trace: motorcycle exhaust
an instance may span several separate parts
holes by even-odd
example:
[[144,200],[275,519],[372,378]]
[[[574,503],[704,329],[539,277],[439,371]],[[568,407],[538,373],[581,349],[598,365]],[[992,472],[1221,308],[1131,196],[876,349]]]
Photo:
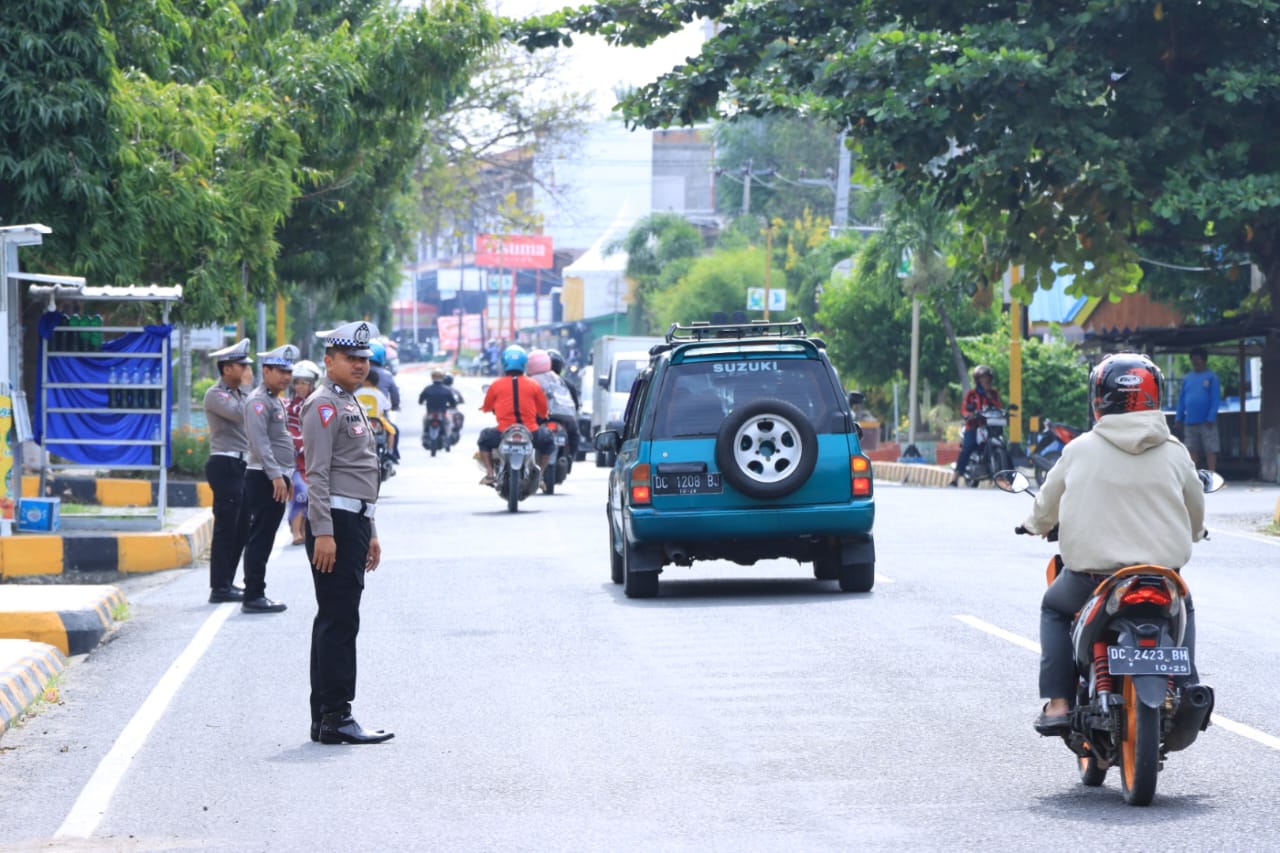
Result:
[[1170,752],[1185,749],[1195,741],[1199,732],[1207,729],[1211,712],[1214,706],[1214,693],[1211,687],[1201,684],[1196,684],[1183,687],[1181,701],[1172,722],[1171,730],[1165,740],[1165,749]]

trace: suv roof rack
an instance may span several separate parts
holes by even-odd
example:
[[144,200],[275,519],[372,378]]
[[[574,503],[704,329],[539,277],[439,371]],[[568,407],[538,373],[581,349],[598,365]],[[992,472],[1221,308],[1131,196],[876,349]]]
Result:
[[785,338],[806,337],[806,331],[801,319],[797,317],[791,320],[778,322],[762,321],[752,321],[744,323],[716,324],[705,321],[698,321],[685,325],[674,323],[670,326],[666,334],[666,340],[668,344],[692,341],[756,338]]

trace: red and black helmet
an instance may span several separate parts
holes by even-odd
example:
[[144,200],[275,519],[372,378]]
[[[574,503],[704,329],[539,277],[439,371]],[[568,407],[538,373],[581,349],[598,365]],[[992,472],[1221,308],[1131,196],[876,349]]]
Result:
[[1164,381],[1162,373],[1153,361],[1145,355],[1136,353],[1118,353],[1107,356],[1093,368],[1090,375],[1091,403],[1095,417],[1132,412],[1160,410]]

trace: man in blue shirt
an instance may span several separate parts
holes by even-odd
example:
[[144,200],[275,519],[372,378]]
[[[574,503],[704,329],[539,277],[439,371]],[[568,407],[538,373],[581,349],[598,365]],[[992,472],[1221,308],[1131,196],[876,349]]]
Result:
[[1189,352],[1193,371],[1183,378],[1175,418],[1175,426],[1182,426],[1182,438],[1197,465],[1202,465],[1210,470],[1216,470],[1217,455],[1220,449],[1216,418],[1221,397],[1220,383],[1215,373],[1207,368],[1207,353],[1203,348],[1197,348]]

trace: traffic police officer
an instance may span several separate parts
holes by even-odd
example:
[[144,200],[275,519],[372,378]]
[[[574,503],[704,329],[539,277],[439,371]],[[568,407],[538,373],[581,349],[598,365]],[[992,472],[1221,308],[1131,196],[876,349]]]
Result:
[[242,611],[248,613],[282,612],[287,609],[286,604],[269,600],[265,594],[265,572],[276,533],[291,495],[295,451],[292,438],[287,430],[285,405],[279,395],[291,384],[294,362],[300,354],[297,347],[286,344],[270,351],[257,353],[262,365],[262,382],[247,396],[244,407],[244,421],[250,454],[244,481],[245,510],[250,516],[249,529],[244,555],[245,590]]
[[384,742],[394,736],[390,731],[363,729],[352,716],[351,703],[355,695],[356,669],[356,641],[359,625],[359,607],[366,573],[376,569],[382,557],[373,518],[380,482],[375,442],[366,414],[354,395],[369,372],[370,342],[379,332],[371,323],[355,321],[316,335],[324,341],[326,378],[302,406],[302,428],[309,496],[305,547],[313,568],[312,576],[318,608],[313,625],[310,663],[311,740],[329,744],[364,744]]
[[243,509],[243,490],[248,447],[244,426],[242,385],[252,380],[250,341],[246,338],[235,344],[211,353],[219,372],[219,381],[206,392],[203,404],[209,429],[210,454],[205,469],[206,478],[213,492],[213,510],[214,524],[210,553],[210,603],[243,601],[243,590],[233,585],[235,574],[247,537],[249,516]]

